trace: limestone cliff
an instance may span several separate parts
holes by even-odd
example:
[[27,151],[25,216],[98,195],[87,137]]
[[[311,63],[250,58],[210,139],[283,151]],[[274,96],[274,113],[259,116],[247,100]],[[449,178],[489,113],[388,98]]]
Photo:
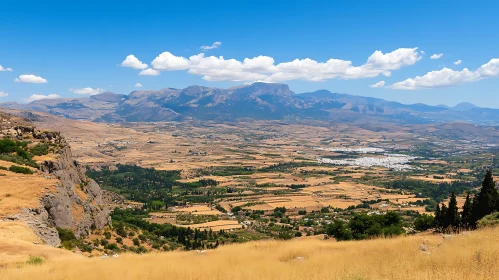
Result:
[[50,143],[53,148],[51,154],[37,161],[40,167],[38,173],[31,176],[41,176],[52,179],[57,178],[55,188],[48,190],[39,198],[40,202],[39,207],[22,207],[20,213],[8,217],[9,220],[24,220],[44,242],[53,246],[60,246],[60,241],[56,227],[72,229],[76,237],[85,237],[94,229],[101,229],[110,223],[110,210],[103,206],[102,191],[97,182],[85,176],[85,168],[73,159],[71,149],[59,132],[45,131],[40,131],[28,122],[6,114],[0,114],[0,138],[7,137],[13,139],[35,142]]

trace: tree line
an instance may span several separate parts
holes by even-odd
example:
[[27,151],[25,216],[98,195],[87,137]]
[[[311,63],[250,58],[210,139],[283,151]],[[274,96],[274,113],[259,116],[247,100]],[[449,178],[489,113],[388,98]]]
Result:
[[496,211],[499,211],[499,194],[496,188],[491,170],[488,170],[486,173],[481,185],[481,188],[477,194],[473,195],[468,191],[465,202],[461,210],[459,209],[455,192],[451,192],[448,204],[441,203],[437,205],[434,217],[424,214],[415,220],[415,227],[419,230],[425,230],[433,227],[439,231],[458,231],[463,229],[468,230],[476,229],[479,221],[486,216]]

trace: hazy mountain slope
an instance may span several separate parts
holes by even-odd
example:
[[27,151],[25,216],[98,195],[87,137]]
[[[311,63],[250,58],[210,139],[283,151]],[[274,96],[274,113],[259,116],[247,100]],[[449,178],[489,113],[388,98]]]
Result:
[[326,90],[296,94],[285,84],[253,83],[254,84],[232,87],[227,89],[199,86],[190,86],[184,89],[167,88],[159,90],[132,91],[128,96],[107,92],[83,98],[49,99],[34,101],[28,104],[6,103],[0,104],[0,107],[47,112],[68,118],[110,122],[167,121],[189,118],[224,121],[242,118],[284,120],[314,119],[347,122],[381,122],[402,124],[407,123],[423,123],[463,121],[485,124],[499,124],[499,110],[480,108],[468,103],[462,103],[453,107],[433,106],[418,103],[409,105],[377,98],[357,96],[346,94],[333,93]]

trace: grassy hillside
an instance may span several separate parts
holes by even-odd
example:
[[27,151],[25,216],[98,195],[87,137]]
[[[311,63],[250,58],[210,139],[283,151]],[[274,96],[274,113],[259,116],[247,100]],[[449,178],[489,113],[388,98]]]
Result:
[[[48,260],[40,265],[24,265],[20,267],[0,270],[0,279],[166,279],[242,279],[499,279],[499,227],[495,227],[450,237],[439,235],[411,236],[398,238],[348,242],[339,242],[309,238],[295,239],[288,241],[266,241],[224,246],[202,253],[196,251],[163,253],[139,255],[132,254],[122,255],[116,259],[84,258],[77,256],[60,260]],[[425,253],[420,249],[421,243],[428,249]]]

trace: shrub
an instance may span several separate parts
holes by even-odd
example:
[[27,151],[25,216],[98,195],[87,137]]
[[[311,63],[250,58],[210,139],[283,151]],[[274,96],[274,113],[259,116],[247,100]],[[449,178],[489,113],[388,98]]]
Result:
[[60,227],[56,228],[58,232],[60,240],[61,240],[61,246],[66,249],[71,250],[75,246],[78,241],[75,236],[71,229],[58,228]]
[[43,258],[35,256],[30,256],[27,262],[26,263],[26,264],[31,265],[40,265],[44,262]]
[[13,165],[9,168],[9,171],[17,173],[28,174],[33,174],[33,171],[31,169],[24,167]]
[[414,224],[415,229],[419,231],[424,231],[434,227],[435,223],[434,217],[431,215],[425,214],[423,214],[421,215],[415,219]]
[[119,249],[116,243],[110,243],[106,245],[105,248],[106,249],[110,250],[115,251]]
[[481,219],[477,222],[477,226],[478,228],[482,228],[494,226],[499,225],[499,212],[494,212],[491,214],[487,215]]
[[109,240],[111,237],[111,233],[107,231],[104,233],[105,238]]
[[49,144],[45,143],[38,143],[37,145],[33,146],[30,150],[30,152],[34,155],[39,156],[43,155],[47,155],[49,151]]
[[108,240],[103,238],[103,239],[100,240],[101,245],[105,247],[109,244],[109,241]]
[[138,238],[134,238],[133,240],[133,244],[136,246],[139,246],[140,244],[140,242]]

